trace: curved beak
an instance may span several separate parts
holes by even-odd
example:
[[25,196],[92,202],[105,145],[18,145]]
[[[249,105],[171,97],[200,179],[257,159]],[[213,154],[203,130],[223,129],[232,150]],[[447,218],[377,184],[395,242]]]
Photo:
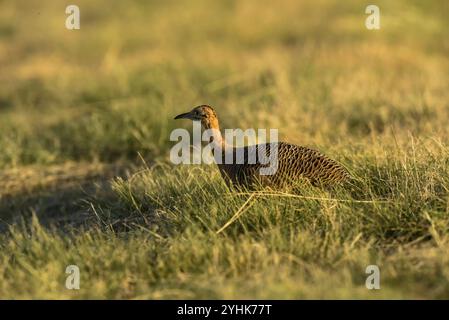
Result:
[[176,116],[174,119],[191,119],[190,114],[190,112],[186,112],[188,113],[183,113]]

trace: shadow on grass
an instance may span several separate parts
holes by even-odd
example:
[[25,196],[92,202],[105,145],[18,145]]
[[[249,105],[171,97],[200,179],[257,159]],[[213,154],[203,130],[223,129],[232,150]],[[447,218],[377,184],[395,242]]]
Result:
[[36,166],[2,171],[0,175],[3,187],[0,193],[0,232],[6,232],[10,225],[18,223],[23,220],[28,220],[34,213],[44,227],[54,226],[59,230],[78,229],[87,227],[96,221],[89,208],[88,199],[92,197],[107,199],[113,196],[110,184],[110,180],[118,176],[126,176],[132,165],[128,164],[70,163],[43,168]]

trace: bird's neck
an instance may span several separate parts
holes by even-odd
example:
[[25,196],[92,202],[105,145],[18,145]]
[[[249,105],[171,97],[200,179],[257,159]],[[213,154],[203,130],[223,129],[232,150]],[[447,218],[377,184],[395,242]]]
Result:
[[204,129],[211,129],[212,134],[210,136],[209,142],[212,146],[212,153],[215,158],[215,160],[219,159],[221,160],[216,163],[221,174],[227,180],[229,176],[229,167],[225,163],[225,158],[226,158],[225,154],[232,151],[233,146],[226,143],[226,141],[222,136],[218,122],[218,120],[214,119],[216,120],[204,125]]
[[209,130],[210,130],[211,134],[210,133],[209,143],[211,143],[214,148],[222,149],[223,150],[230,147],[226,142],[221,133],[220,128],[218,122],[219,121],[215,119],[209,123],[203,124],[204,125],[204,129]]

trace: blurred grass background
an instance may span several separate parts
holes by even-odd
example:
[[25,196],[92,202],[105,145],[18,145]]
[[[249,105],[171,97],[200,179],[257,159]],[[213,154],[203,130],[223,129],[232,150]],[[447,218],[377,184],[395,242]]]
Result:
[[[256,298],[449,297],[448,202],[449,37],[449,10],[447,0],[375,1],[381,11],[381,30],[371,31],[364,28],[366,3],[359,1],[202,1],[77,1],[81,14],[81,29],[70,31],[65,28],[67,2],[0,1],[0,178],[4,187],[0,194],[0,215],[4,229],[13,224],[13,231],[2,235],[0,298],[40,297],[153,298],[175,297]],[[278,128],[281,139],[319,149],[341,161],[366,182],[359,190],[373,199],[388,198],[392,203],[363,206],[297,200],[267,199],[264,208],[256,206],[225,235],[217,236],[213,233],[240,207],[239,197],[229,204],[225,189],[211,168],[153,171],[142,165],[141,156],[150,168],[156,162],[167,162],[171,145],[169,131],[184,123],[172,121],[173,116],[203,102],[216,107],[223,128]],[[86,274],[80,292],[70,292],[63,287],[65,266],[70,262],[83,264]],[[374,261],[380,264],[387,283],[377,293],[364,288],[364,267]],[[32,214],[39,220],[17,227],[21,219]],[[187,190],[184,177],[194,175],[199,182],[191,181]],[[76,227],[71,232],[61,233],[60,228]],[[201,182],[202,175],[211,176],[213,180]]]

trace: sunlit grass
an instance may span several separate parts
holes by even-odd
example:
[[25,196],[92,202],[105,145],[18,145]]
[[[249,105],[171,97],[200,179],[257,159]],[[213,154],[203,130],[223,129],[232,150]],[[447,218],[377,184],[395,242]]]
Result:
[[[0,1],[0,176],[4,187],[0,194],[1,235],[0,240],[0,298],[445,298],[449,297],[448,211],[449,187],[449,90],[448,1],[377,1],[381,11],[381,31],[368,31],[364,26],[364,5],[356,1],[235,1],[80,1],[81,30],[66,31],[64,5],[51,1]],[[169,132],[179,126],[189,128],[188,122],[175,122],[172,117],[204,102],[215,106],[223,128],[278,128],[281,140],[314,147],[343,163],[355,178],[351,190],[320,191],[305,183],[298,194],[257,194],[244,206],[250,195],[227,189],[214,166],[175,166],[169,163]],[[65,267],[71,263],[81,267],[81,290],[72,291],[65,289]],[[376,263],[381,269],[381,291],[365,289],[365,267]],[[242,213],[220,233],[216,233],[237,213]]]

